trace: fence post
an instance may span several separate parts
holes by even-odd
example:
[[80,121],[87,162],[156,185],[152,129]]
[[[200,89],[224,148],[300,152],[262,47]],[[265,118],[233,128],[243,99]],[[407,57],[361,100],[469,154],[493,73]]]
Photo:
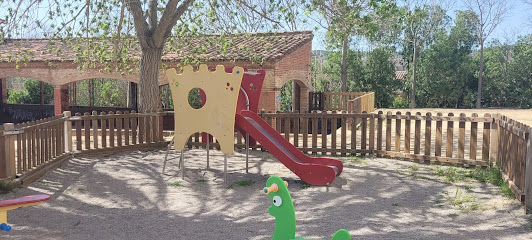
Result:
[[6,123],[3,125],[4,129],[4,136],[1,136],[0,138],[3,138],[3,142],[4,142],[3,146],[0,146],[4,148],[4,155],[0,161],[0,178],[14,178],[16,174],[15,161],[15,141],[16,135],[5,135],[5,132],[10,131],[14,131],[14,123]]
[[69,119],[71,116],[71,112],[69,111],[64,111],[63,114],[66,119],[65,118],[64,125],[64,149],[65,153],[71,152],[72,150],[72,123],[70,119]]
[[526,159],[525,164],[526,162],[525,179],[525,192],[524,190],[525,198],[525,205],[526,213],[532,213],[532,127],[528,127],[528,135],[526,153]]
[[497,162],[498,150],[498,145],[500,136],[498,128],[499,128],[499,123],[498,119],[500,118],[500,114],[496,114],[492,115],[493,119],[491,125],[491,133],[490,154],[489,161],[490,165],[494,164]]

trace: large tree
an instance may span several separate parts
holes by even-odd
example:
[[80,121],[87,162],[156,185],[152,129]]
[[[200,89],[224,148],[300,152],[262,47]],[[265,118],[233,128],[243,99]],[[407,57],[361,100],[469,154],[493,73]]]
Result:
[[347,68],[348,50],[353,36],[361,36],[373,38],[379,30],[379,23],[382,23],[381,19],[391,18],[396,8],[395,1],[387,0],[312,0],[311,9],[320,13],[321,16],[317,22],[319,25],[327,30],[327,40],[329,45],[336,49],[341,49],[342,55],[342,59],[340,68],[341,78],[341,92],[347,91]]
[[481,108],[482,104],[481,102],[482,98],[482,86],[484,67],[484,45],[487,38],[492,34],[495,29],[503,20],[510,9],[509,0],[476,0],[470,1],[464,1],[464,3],[469,10],[477,14],[476,23],[479,30],[477,36],[480,46],[480,58],[478,78],[478,84],[476,102],[476,108]]
[[[1,31],[7,38],[16,37],[47,37],[58,39],[62,42],[68,41],[72,49],[76,51],[78,65],[82,67],[102,67],[106,70],[131,70],[131,65],[137,64],[140,57],[139,101],[139,110],[143,111],[159,109],[161,104],[158,85],[158,76],[161,65],[161,59],[169,44],[181,41],[186,41],[184,37],[198,37],[203,33],[209,32],[205,27],[209,22],[221,20],[215,13],[220,6],[217,0],[196,1],[192,0],[166,0],[162,1],[150,0],[112,0],[108,1],[86,0],[58,1],[33,1],[0,1],[0,15],[5,15],[7,24],[1,25]],[[277,8],[269,8],[256,15],[266,21],[280,22],[276,18],[285,16],[267,14]],[[251,12],[259,12],[257,5],[247,4],[247,0],[235,0],[230,2],[241,8],[246,8]],[[136,46],[140,47],[140,56],[134,55]],[[272,0],[271,5],[280,4],[281,0]],[[240,22],[246,22],[246,18],[240,18]],[[184,62],[190,62],[190,58],[186,58]],[[220,37],[221,41],[225,41],[225,37]],[[61,48],[55,51],[60,52]]]
[[446,15],[446,11],[442,6],[440,1],[431,1],[423,0],[417,1],[406,1],[403,8],[404,20],[404,39],[407,44],[405,44],[405,55],[410,55],[412,59],[408,59],[411,67],[411,81],[410,104],[410,108],[416,108],[416,87],[418,59],[426,44],[433,38],[435,33],[444,27],[448,18]]

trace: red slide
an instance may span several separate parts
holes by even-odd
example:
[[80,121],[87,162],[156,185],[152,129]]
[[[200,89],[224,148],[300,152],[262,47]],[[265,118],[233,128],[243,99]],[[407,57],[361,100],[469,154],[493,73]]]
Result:
[[275,157],[305,182],[312,185],[326,185],[333,182],[336,176],[340,175],[343,169],[343,164],[339,160],[328,158],[314,157],[310,157],[306,155],[294,146],[259,116],[255,113],[250,111],[245,110],[236,114],[235,125],[247,132],[255,139]]

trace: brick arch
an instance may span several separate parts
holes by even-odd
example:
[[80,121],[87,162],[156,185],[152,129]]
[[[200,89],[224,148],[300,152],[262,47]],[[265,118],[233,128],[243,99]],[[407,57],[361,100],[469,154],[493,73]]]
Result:
[[292,109],[293,111],[304,112],[308,111],[308,93],[310,88],[302,81],[298,79],[290,79],[286,81],[285,82],[283,86],[287,84],[292,84],[294,81],[296,84],[295,89],[293,89],[292,98]]

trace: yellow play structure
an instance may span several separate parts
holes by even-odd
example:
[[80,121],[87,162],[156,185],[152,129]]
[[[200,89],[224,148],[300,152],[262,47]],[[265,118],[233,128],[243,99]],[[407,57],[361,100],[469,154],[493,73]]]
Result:
[[[181,74],[177,73],[176,69],[168,69],[166,72],[172,96],[174,107],[175,133],[173,141],[175,149],[181,151],[181,156],[179,166],[182,168],[181,175],[184,179],[184,155],[183,151],[186,143],[190,136],[197,132],[206,132],[214,136],[219,143],[221,150],[224,154],[224,185],[226,181],[227,163],[227,154],[232,154],[234,151],[234,133],[235,115],[240,87],[244,73],[244,69],[240,67],[234,67],[232,73],[226,73],[224,65],[218,65],[214,71],[209,71],[207,65],[201,64],[198,71],[194,71],[192,66],[184,66]],[[206,95],[205,103],[200,109],[195,109],[189,104],[188,99],[189,93],[196,88],[201,89]]]

